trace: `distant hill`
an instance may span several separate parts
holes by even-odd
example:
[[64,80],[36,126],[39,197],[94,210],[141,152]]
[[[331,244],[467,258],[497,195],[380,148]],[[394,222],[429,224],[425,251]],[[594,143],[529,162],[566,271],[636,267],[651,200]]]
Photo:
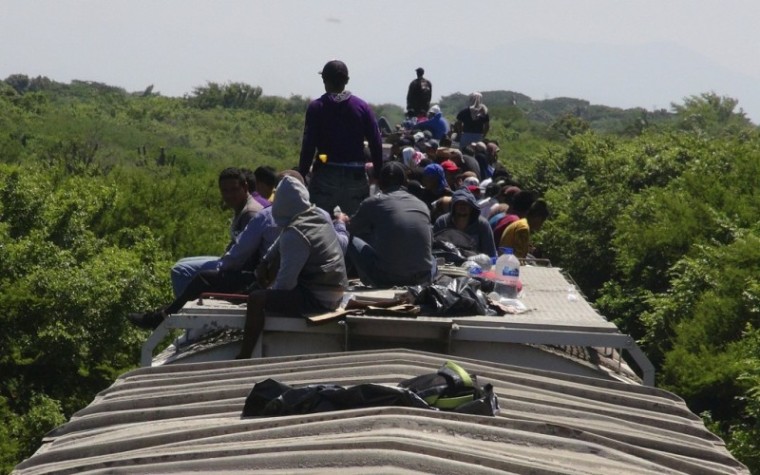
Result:
[[[664,109],[652,112],[648,111],[643,108],[624,109],[600,105],[593,105],[588,101],[581,99],[563,97],[540,100],[535,100],[526,95],[512,91],[484,91],[483,96],[483,102],[489,107],[492,117],[498,116],[500,110],[507,108],[513,108],[519,111],[530,121],[548,125],[567,115],[572,115],[587,121],[592,129],[599,132],[614,133],[621,133],[632,124],[638,121],[643,120],[651,124],[667,121],[673,118],[673,114]],[[456,93],[451,95],[442,97],[440,104],[446,116],[453,116],[468,104],[468,95]]]

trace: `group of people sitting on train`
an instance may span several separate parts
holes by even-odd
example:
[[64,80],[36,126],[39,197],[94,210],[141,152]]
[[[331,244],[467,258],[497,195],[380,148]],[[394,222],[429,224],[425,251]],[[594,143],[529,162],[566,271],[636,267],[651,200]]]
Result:
[[[128,319],[141,328],[156,328],[163,320],[205,292],[248,293],[244,338],[238,358],[249,358],[263,327],[266,312],[295,316],[334,310],[340,305],[350,276],[358,277],[363,285],[382,288],[430,284],[437,276],[437,263],[433,256],[434,241],[445,240],[466,252],[496,257],[498,247],[511,247],[519,258],[529,257],[531,232],[539,230],[549,213],[545,202],[517,186],[498,159],[499,144],[480,140],[455,147],[448,133],[436,140],[429,131],[412,130],[395,138],[388,160],[378,156],[379,129],[367,105],[344,89],[349,77],[345,64],[336,60],[326,63],[322,73],[326,94],[310,104],[299,170],[284,170],[279,173],[268,167],[259,167],[255,172],[231,167],[220,172],[218,183],[222,199],[233,211],[229,244],[222,255],[180,259],[172,269],[174,301],[158,309],[129,315]],[[361,138],[366,144],[362,162],[342,161],[339,148],[317,136],[306,136],[365,114],[348,141]],[[360,186],[369,176],[378,189],[370,197],[369,188]],[[312,186],[317,178],[324,180],[318,189]],[[482,106],[479,99],[466,110]],[[342,193],[324,193],[332,187]]]

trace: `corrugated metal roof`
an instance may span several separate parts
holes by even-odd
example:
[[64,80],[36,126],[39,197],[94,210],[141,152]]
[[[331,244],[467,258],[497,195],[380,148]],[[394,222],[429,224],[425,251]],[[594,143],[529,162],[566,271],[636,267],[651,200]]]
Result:
[[296,356],[141,368],[124,375],[64,425],[50,433],[37,453],[15,469],[18,474],[119,472],[124,473],[321,473],[529,473],[748,473],[747,469],[728,454],[721,440],[707,430],[699,418],[691,413],[680,398],[660,389],[461,358],[454,359],[482,381],[493,383],[503,412],[495,418],[392,407],[270,418],[240,418],[244,401],[254,383],[270,377],[291,385],[327,382],[348,385],[370,382],[394,384],[404,379],[436,370],[448,358],[444,355],[406,350],[388,350]]

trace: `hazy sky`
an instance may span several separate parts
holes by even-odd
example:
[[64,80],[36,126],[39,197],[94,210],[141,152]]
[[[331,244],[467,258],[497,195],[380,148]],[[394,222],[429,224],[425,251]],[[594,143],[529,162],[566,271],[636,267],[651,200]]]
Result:
[[0,79],[15,73],[46,76],[57,81],[92,80],[140,92],[153,83],[155,92],[178,97],[207,82],[239,81],[262,87],[265,95],[316,97],[324,91],[317,72],[328,59],[344,59],[350,71],[349,89],[370,102],[404,104],[406,89],[417,66],[423,66],[433,84],[434,99],[456,92],[511,90],[539,99],[554,97],[577,97],[594,103],[622,107],[667,108],[687,96],[711,91],[738,99],[739,104],[756,123],[760,122],[760,25],[760,1],[647,0],[643,1],[603,0],[368,1],[328,0],[213,1],[205,0],[0,0]]

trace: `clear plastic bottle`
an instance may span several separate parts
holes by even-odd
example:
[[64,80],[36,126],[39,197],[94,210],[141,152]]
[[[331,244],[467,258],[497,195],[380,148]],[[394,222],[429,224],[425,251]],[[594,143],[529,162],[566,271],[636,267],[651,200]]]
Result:
[[480,265],[476,262],[472,260],[467,260],[460,266],[467,271],[470,276],[477,276],[481,275],[483,271]]
[[494,269],[495,279],[495,284],[494,291],[505,298],[513,299],[517,298],[518,292],[518,286],[520,270],[520,264],[518,259],[514,254],[512,248],[500,248],[502,254],[496,261]]
[[478,254],[467,259],[473,261],[479,265],[483,271],[489,271],[492,266],[492,262],[491,257],[485,254]]

